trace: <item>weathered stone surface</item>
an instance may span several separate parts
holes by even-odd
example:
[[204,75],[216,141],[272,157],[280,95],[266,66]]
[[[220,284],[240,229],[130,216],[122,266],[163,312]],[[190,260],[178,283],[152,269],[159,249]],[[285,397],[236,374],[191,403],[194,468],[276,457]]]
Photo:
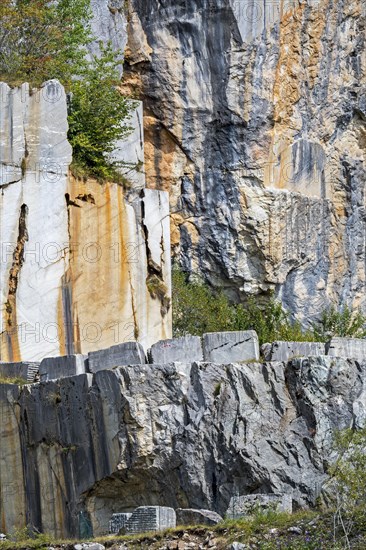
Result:
[[[97,181],[76,179],[69,172],[72,151],[67,139],[67,105],[65,91],[56,80],[47,82],[38,90],[31,90],[27,84],[13,89],[0,82],[0,354],[0,360],[9,362],[41,360],[46,357],[77,354],[111,346],[121,341],[138,340],[147,348],[160,339],[171,337],[169,203],[167,193],[148,189],[141,195],[143,167],[139,173],[139,181],[132,181],[128,193],[120,185],[109,183],[102,186]],[[115,154],[119,159],[133,164],[143,159],[142,127],[138,120],[142,111],[140,106],[130,122],[137,125],[127,144],[117,142]]]
[[294,358],[299,357],[314,356],[325,355],[325,344],[317,342],[293,342],[277,341],[270,344],[264,344],[261,348],[261,353],[266,361],[287,361]]
[[84,511],[90,516],[95,534],[107,533],[113,513],[129,512],[139,506],[161,506],[214,510],[221,515],[225,513],[233,496],[257,493],[290,494],[296,507],[314,504],[319,495],[330,465],[337,458],[332,449],[333,434],[350,426],[361,427],[366,425],[366,363],[342,358],[319,357],[293,359],[290,363],[271,362],[254,369],[252,364],[135,365],[26,386],[0,385],[0,504],[3,532],[29,523],[59,538],[79,535],[79,514]]
[[86,373],[86,367],[85,363],[87,356],[78,354],[80,355],[75,355],[47,358],[46,358],[41,361],[39,369],[40,380],[44,381],[73,376]]
[[173,508],[158,506],[140,506],[131,515],[126,522],[126,533],[141,533],[153,531],[162,531],[169,528],[174,528],[176,525],[176,515]]
[[202,342],[200,337],[187,335],[187,336],[158,342],[151,347],[148,354],[149,356],[149,362],[157,364],[165,364],[173,362],[182,362],[187,363],[203,361],[203,355]]
[[89,372],[94,373],[101,370],[112,369],[118,366],[127,365],[146,364],[147,361],[143,347],[138,342],[126,342],[106,349],[88,353],[88,366]]
[[114,534],[119,534],[121,531],[122,533],[126,531],[126,524],[127,520],[131,517],[132,513],[117,513],[112,515],[112,518],[109,523],[109,533]]
[[124,175],[130,183],[131,187],[135,190],[145,188],[144,153],[144,140],[143,117],[143,106],[142,102],[133,102],[137,105],[132,111],[128,123],[134,130],[123,140],[117,141],[115,149],[111,156],[113,160],[122,164],[117,170]]
[[361,339],[349,338],[340,338],[332,338],[326,345],[326,351],[327,355],[331,356],[352,358],[361,361],[366,361],[366,340]]
[[244,550],[248,547],[244,544],[239,542],[232,542],[229,548],[231,550]]
[[251,361],[259,361],[259,348],[258,337],[255,331],[241,331],[237,332],[229,332],[207,333],[203,335],[203,346],[204,360],[207,361],[227,364],[232,362]]
[[74,546],[74,550],[105,550],[105,546],[102,545],[98,543],[92,542],[86,542],[84,543],[75,544]]
[[252,495],[233,496],[230,501],[229,506],[226,512],[226,518],[235,519],[247,516],[257,512],[260,509],[267,510],[272,509],[279,512],[285,512],[292,513],[292,498],[290,494],[281,495],[261,494],[250,494]]
[[150,186],[170,190],[173,252],[186,271],[198,271],[213,285],[223,285],[230,296],[238,300],[248,293],[263,294],[272,289],[285,306],[303,323],[308,323],[333,301],[365,306],[365,123],[366,111],[365,2],[361,0],[342,2],[315,1],[213,0],[165,1],[159,9],[145,0],[132,0],[129,31],[129,56],[124,75],[132,90],[139,89],[144,105],[146,176]]
[[[96,54],[100,53],[100,41],[106,46],[110,42],[114,50],[120,54],[125,48],[127,40],[127,31],[126,4],[125,0],[92,0],[91,5],[93,17],[91,24],[91,29],[96,39],[88,46],[91,53]],[[122,74],[122,66],[121,71]]]
[[36,362],[26,362],[10,363],[6,363],[0,362],[0,377],[13,378],[20,378],[27,381],[34,381],[30,378],[38,371],[40,363]]
[[176,510],[176,520],[177,526],[184,525],[215,525],[224,520],[221,516],[215,512],[209,510],[189,509],[191,508],[184,509],[180,508]]

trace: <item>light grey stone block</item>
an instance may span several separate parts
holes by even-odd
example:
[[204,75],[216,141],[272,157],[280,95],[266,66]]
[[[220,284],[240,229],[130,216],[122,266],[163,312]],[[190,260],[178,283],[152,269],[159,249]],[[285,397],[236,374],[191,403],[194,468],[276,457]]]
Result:
[[154,364],[165,364],[173,362],[182,362],[186,363],[199,362],[203,361],[203,352],[201,338],[197,336],[189,336],[191,335],[180,338],[159,341],[151,347],[148,354],[149,356],[149,361]]
[[337,357],[344,357],[350,359],[354,359],[360,361],[366,360],[366,339],[347,338],[335,337],[330,340],[326,345],[326,354],[330,356]]
[[40,362],[26,362],[14,362],[10,363],[4,362],[0,362],[0,376],[6,378],[21,378],[31,383],[33,380],[35,375],[38,371],[39,366]]
[[109,533],[112,534],[119,534],[121,530],[126,531],[126,524],[129,518],[131,517],[132,513],[116,513],[114,514],[113,514],[111,519],[109,523]]
[[207,333],[203,335],[203,345],[204,361],[226,364],[234,362],[249,361],[259,361],[259,348],[258,337],[255,331],[240,331],[236,332],[229,332]]
[[71,355],[67,356],[53,357],[43,359],[40,364],[39,371],[41,381],[54,380],[86,373],[86,367],[85,363],[87,356],[83,355]]
[[276,341],[271,344],[264,344],[261,348],[261,353],[266,361],[279,361],[284,362],[297,357],[308,357],[325,355],[325,344],[317,342],[298,342]]
[[176,515],[173,508],[156,506],[143,506],[136,509],[126,523],[126,533],[141,533],[151,531],[161,531],[170,528],[176,527]]
[[90,372],[94,373],[100,370],[112,369],[118,366],[124,366],[140,364],[146,364],[147,361],[144,350],[140,343],[136,342],[128,342],[119,344],[106,349],[88,353],[88,367]]
[[226,516],[231,519],[242,517],[253,514],[259,509],[273,509],[280,512],[285,512],[292,513],[292,496],[285,494],[281,495],[277,494],[252,494],[250,495],[234,496],[230,499],[230,503],[226,513]]
[[176,509],[176,521],[178,526],[183,525],[215,525],[224,520],[220,515],[213,511],[201,509]]

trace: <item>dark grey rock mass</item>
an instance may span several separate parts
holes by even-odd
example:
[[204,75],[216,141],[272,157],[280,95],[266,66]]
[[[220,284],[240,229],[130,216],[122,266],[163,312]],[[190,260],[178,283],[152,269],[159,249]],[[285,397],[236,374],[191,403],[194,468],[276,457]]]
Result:
[[206,363],[126,366],[27,386],[0,385],[0,507],[3,531],[24,522],[56,536],[78,536],[81,522],[88,518],[95,534],[106,533],[113,513],[130,512],[140,506],[207,509],[225,515],[233,496],[256,493],[289,494],[295,507],[312,505],[320,494],[328,466],[336,458],[331,449],[334,431],[350,427],[360,427],[366,420],[366,364],[344,358],[320,356],[295,359],[287,363],[221,364]]

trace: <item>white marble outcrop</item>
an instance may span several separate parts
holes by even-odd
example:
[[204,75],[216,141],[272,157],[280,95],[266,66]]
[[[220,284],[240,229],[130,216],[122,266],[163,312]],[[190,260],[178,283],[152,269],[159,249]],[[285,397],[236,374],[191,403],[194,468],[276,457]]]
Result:
[[[93,180],[84,181],[76,179],[69,173],[72,151],[67,139],[67,108],[64,88],[56,81],[49,81],[39,90],[30,90],[28,84],[12,89],[4,83],[0,83],[0,253],[0,361],[39,361],[45,357],[86,353],[136,339],[147,349],[158,340],[171,337],[169,201],[166,192],[142,189],[144,180],[131,180],[127,198],[123,188],[115,183],[101,184]],[[122,142],[115,145],[127,161],[143,160],[143,136],[138,124],[125,150]],[[154,294],[150,280],[154,269],[154,284],[160,291]]]

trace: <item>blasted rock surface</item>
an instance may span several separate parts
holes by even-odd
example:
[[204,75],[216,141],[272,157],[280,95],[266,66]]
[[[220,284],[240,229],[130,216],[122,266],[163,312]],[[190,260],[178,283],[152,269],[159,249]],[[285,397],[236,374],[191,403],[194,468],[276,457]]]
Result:
[[131,512],[138,506],[162,506],[213,510],[223,516],[233,496],[254,493],[289,494],[297,507],[314,503],[326,478],[326,469],[335,457],[330,450],[334,432],[351,426],[360,427],[366,423],[366,364],[343,358],[313,357],[283,363],[218,365],[207,363],[131,366],[26,386],[0,385],[0,528],[2,532],[26,523],[59,537],[78,536],[80,514],[90,517],[95,534],[106,533],[113,513]]

